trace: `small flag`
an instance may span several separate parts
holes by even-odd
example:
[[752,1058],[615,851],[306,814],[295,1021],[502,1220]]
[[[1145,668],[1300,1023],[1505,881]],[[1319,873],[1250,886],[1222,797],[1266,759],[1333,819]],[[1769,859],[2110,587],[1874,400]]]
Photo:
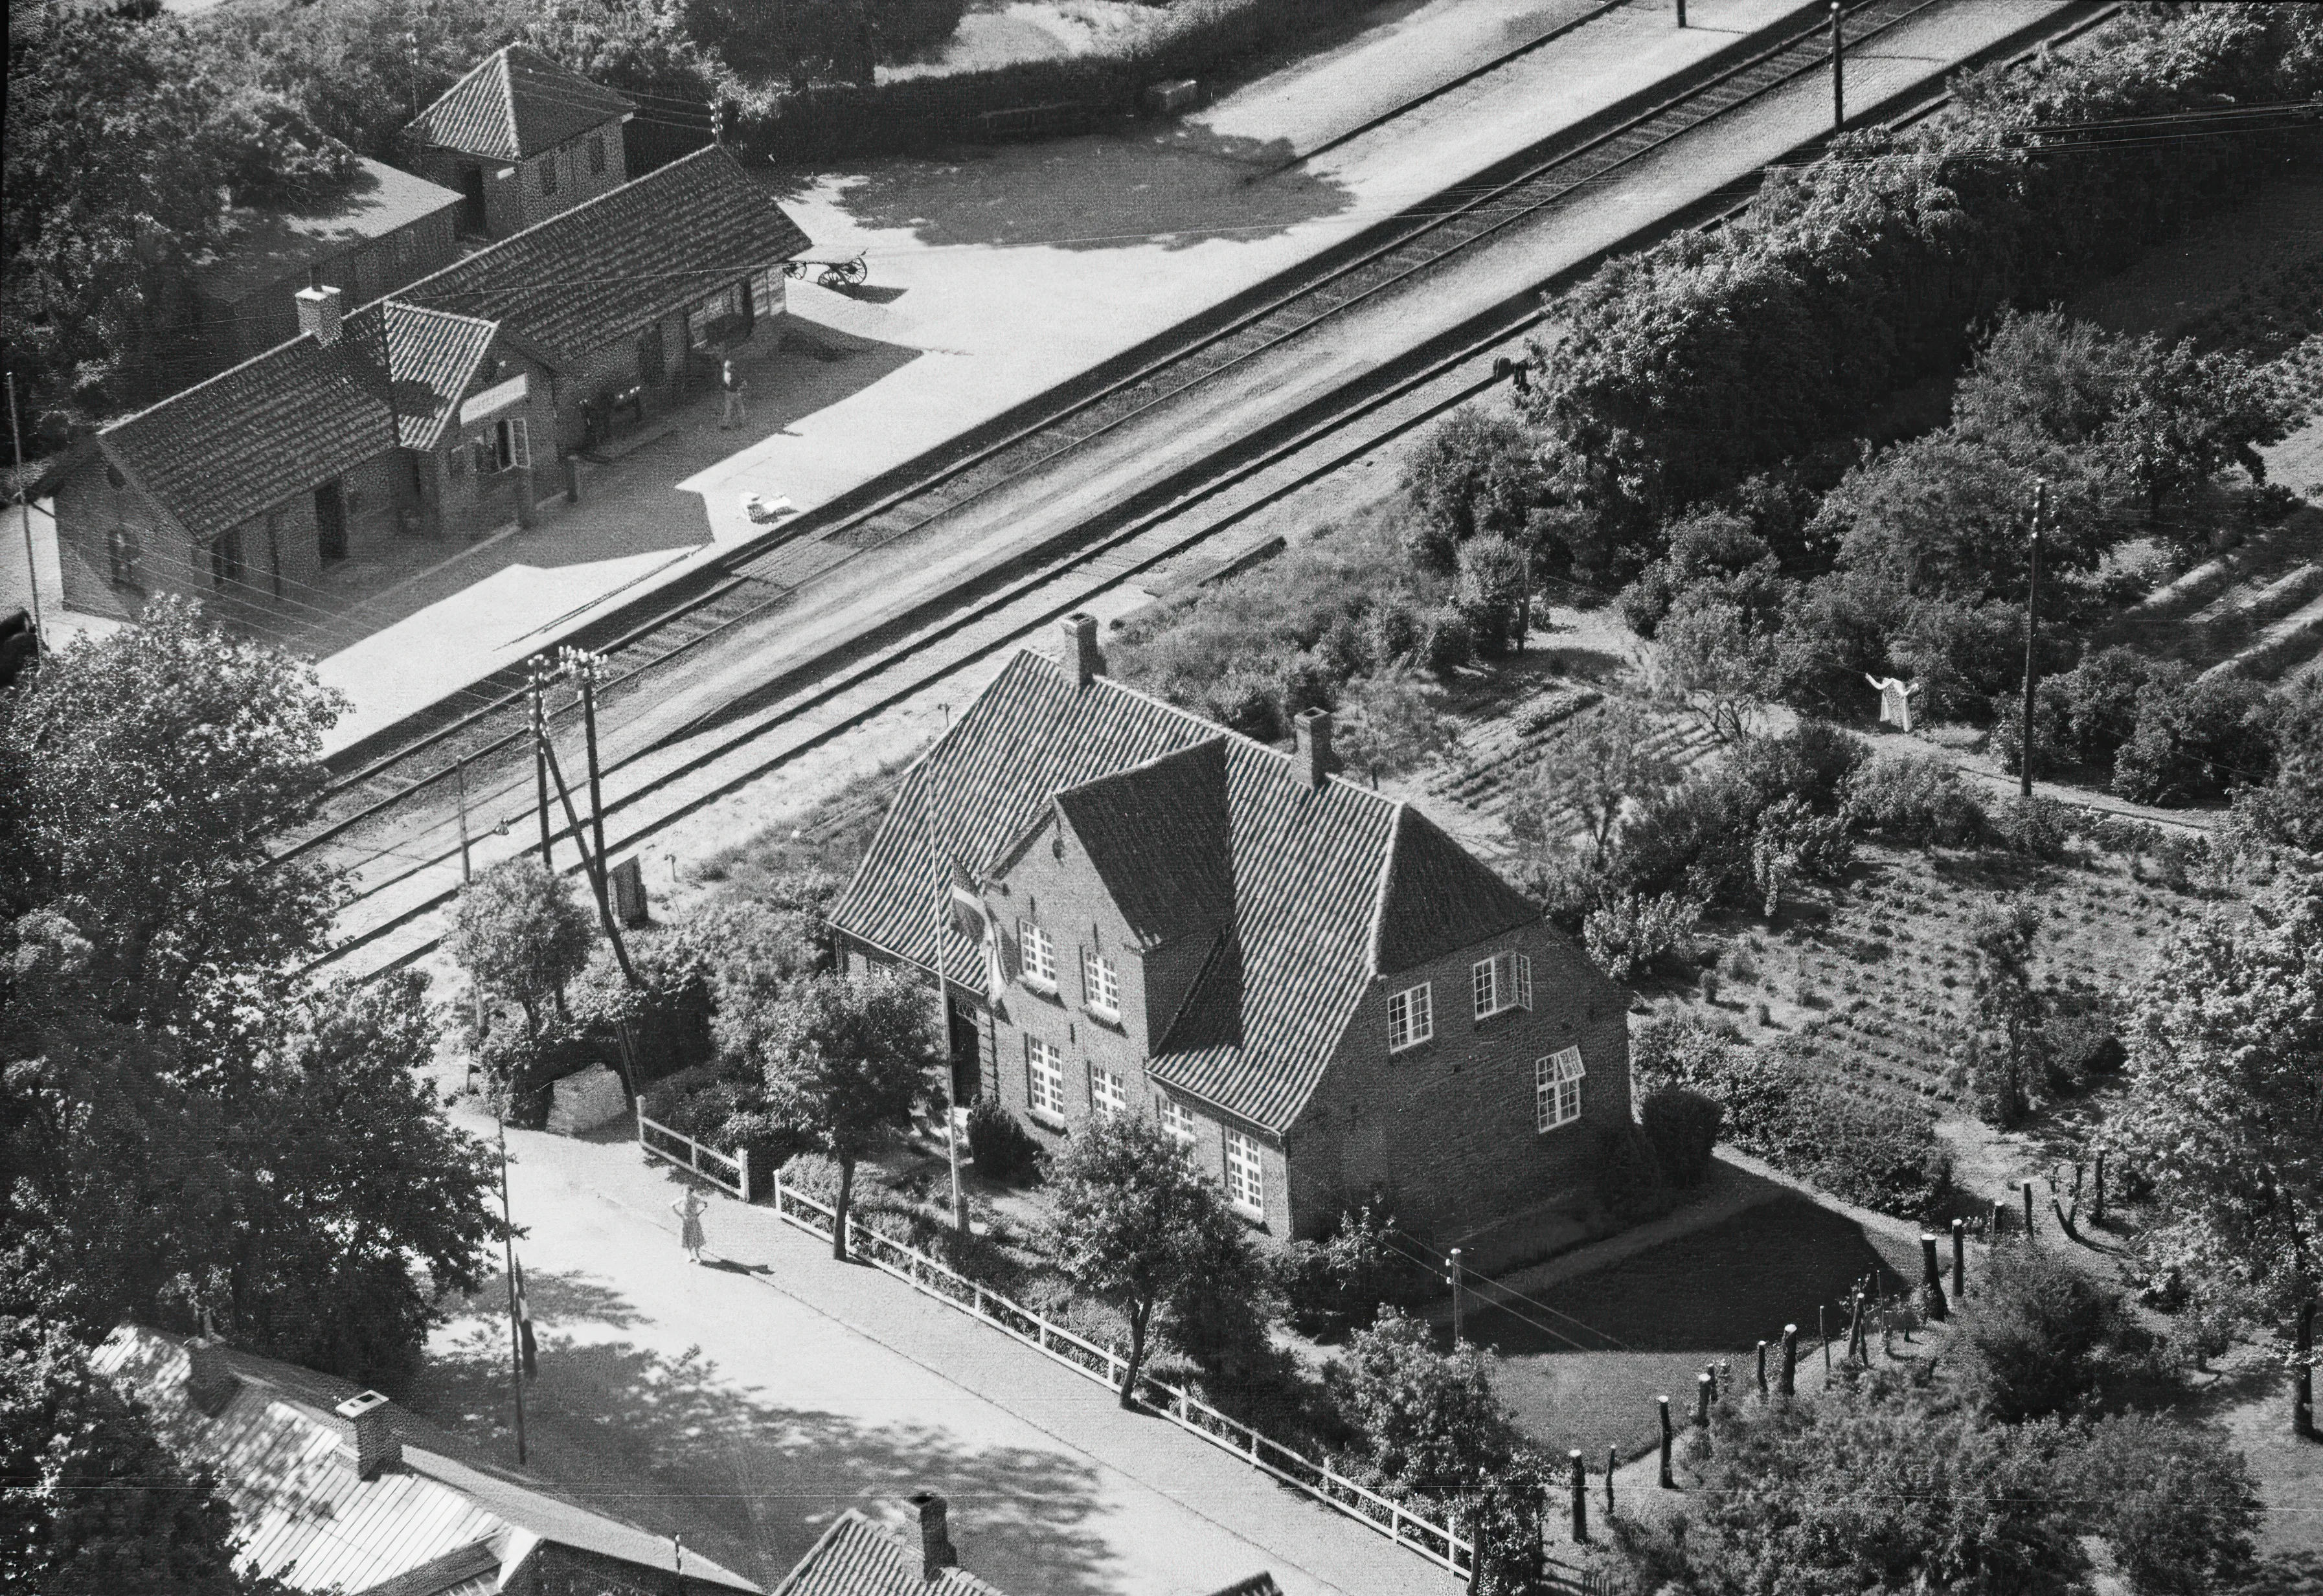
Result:
[[982,942],[987,931],[986,913],[970,877],[958,863],[954,861],[950,867],[950,900],[955,927],[961,935],[974,941]]
[[537,1345],[525,1290],[524,1275],[519,1260],[516,1264],[516,1307],[522,1372],[528,1380],[537,1377]]

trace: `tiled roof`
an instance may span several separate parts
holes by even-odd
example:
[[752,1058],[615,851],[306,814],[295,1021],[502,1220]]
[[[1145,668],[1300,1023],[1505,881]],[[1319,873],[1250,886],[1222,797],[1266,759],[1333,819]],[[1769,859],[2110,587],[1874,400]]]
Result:
[[355,321],[375,316],[382,320],[399,441],[407,448],[434,448],[491,350],[498,330],[491,321],[386,300],[358,313]]
[[[491,1590],[504,1586],[539,1542],[556,1543],[661,1572],[674,1565],[668,1539],[556,1496],[537,1481],[456,1459],[457,1442],[399,1408],[388,1408],[402,1458],[364,1481],[350,1458],[344,1425],[331,1410],[360,1388],[322,1374],[239,1352],[224,1353],[237,1380],[232,1395],[216,1415],[207,1415],[187,1399],[188,1359],[179,1338],[141,1326],[123,1325],[98,1348],[91,1363],[145,1404],[171,1448],[209,1468],[234,1509],[245,1567],[301,1591],[387,1591],[395,1596],[468,1596],[490,1559]],[[688,1582],[752,1594],[760,1587],[696,1554],[686,1555]]]
[[[1027,650],[1010,662],[950,731],[912,766],[832,920],[838,929],[924,966],[941,938],[946,976],[970,989],[983,983],[978,949],[934,910],[952,860],[974,869],[990,861],[1054,803],[1086,843],[1133,924],[1183,929],[1192,912],[1164,903],[1173,894],[1198,903],[1214,878],[1228,884],[1232,913],[1187,1003],[1146,1067],[1154,1078],[1267,1131],[1287,1130],[1318,1082],[1349,1019],[1376,976],[1538,919],[1536,911],[1418,814],[1336,775],[1316,789],[1294,778],[1291,757],[1102,676],[1080,691],[1051,659]],[[1200,869],[1169,855],[1206,842],[1211,811],[1223,812],[1223,858]]]
[[[214,535],[289,497],[355,467],[395,445],[396,435],[382,383],[379,354],[352,326],[334,346],[301,335],[107,427],[99,434],[100,445],[197,539]],[[367,324],[375,342],[377,323]]]
[[504,161],[526,159],[635,110],[634,103],[527,46],[510,44],[477,65],[403,129],[404,136],[414,142]]
[[805,234],[724,148],[713,144],[537,225],[397,292],[398,298],[493,320],[556,357],[571,362],[635,332],[647,322],[759,270],[801,255],[810,245]]
[[777,1588],[775,1596],[1001,1596],[995,1587],[958,1566],[947,1569],[934,1581],[925,1580],[920,1552],[875,1527],[858,1512],[848,1509],[835,1521]]
[[195,279],[205,294],[226,304],[238,304],[253,291],[272,289],[285,277],[361,243],[389,234],[426,216],[460,206],[463,197],[454,190],[379,161],[361,157],[357,178],[345,192],[312,211],[292,215],[243,209],[233,213],[239,229],[214,259],[197,269]]

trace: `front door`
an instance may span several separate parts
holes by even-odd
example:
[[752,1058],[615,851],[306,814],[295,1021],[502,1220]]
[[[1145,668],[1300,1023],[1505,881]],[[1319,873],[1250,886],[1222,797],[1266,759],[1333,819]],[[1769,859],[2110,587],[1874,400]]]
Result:
[[638,348],[638,366],[640,383],[649,386],[657,384],[663,381],[666,368],[662,326],[657,319],[640,335]]
[[461,173],[463,201],[459,230],[469,234],[482,234],[486,230],[485,172],[479,167],[469,167]]
[[326,564],[343,560],[347,556],[346,511],[342,482],[335,478],[316,490],[314,494],[319,558]]

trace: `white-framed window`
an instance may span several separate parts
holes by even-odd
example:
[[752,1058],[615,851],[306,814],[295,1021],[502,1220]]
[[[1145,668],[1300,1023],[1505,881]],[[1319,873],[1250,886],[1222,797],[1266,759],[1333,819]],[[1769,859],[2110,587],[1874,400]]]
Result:
[[1198,1139],[1198,1121],[1191,1110],[1174,1099],[1163,1096],[1157,1098],[1157,1114],[1162,1131],[1183,1148],[1190,1150]]
[[1226,1189],[1231,1204],[1238,1210],[1260,1218],[1265,1214],[1263,1176],[1259,1145],[1253,1138],[1229,1126],[1225,1133]]
[[1505,952],[1474,964],[1471,969],[1474,1018],[1479,1021],[1509,1009],[1530,1009],[1532,1001],[1530,964],[1528,956],[1518,952]]
[[1061,1123],[1064,1116],[1062,1056],[1059,1050],[1041,1038],[1026,1037],[1028,1105],[1033,1113]]
[[1581,1084],[1585,1073],[1580,1050],[1575,1046],[1536,1060],[1536,1131],[1544,1133],[1578,1119],[1582,1113]]
[[1085,1004],[1093,1012],[1109,1019],[1118,1019],[1120,1013],[1120,984],[1117,969],[1112,961],[1093,949],[1081,950]]
[[1388,1001],[1389,1042],[1391,1051],[1402,1050],[1431,1040],[1433,1032],[1431,986],[1428,983],[1391,994]]
[[488,475],[530,466],[528,425],[524,417],[504,417],[493,423],[487,433],[474,440],[475,466],[479,475]]
[[1092,1111],[1096,1113],[1120,1113],[1126,1111],[1128,1101],[1125,1079],[1120,1074],[1092,1063],[1088,1067],[1089,1088]]
[[1018,929],[1023,979],[1028,984],[1053,991],[1056,986],[1056,970],[1053,944],[1048,933],[1032,922],[1019,919]]

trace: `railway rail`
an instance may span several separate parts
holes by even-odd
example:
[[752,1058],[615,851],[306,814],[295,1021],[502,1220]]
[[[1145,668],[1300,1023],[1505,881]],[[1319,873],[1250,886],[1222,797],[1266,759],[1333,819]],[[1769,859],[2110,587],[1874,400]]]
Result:
[[[739,561],[704,590],[610,640],[599,713],[612,717],[668,674],[668,666],[791,601],[799,574],[904,537],[1027,477],[1050,472],[1079,450],[1262,356],[1277,355],[1354,305],[1423,283],[1426,275],[1701,126],[1828,64],[1825,28],[1818,20],[1757,38],[1703,77],[1560,146],[1499,181],[1448,191],[1355,251],[1279,278],[1270,292],[1184,344],[874,501],[831,518],[813,546],[797,540]],[[851,725],[969,662],[959,641],[1051,598],[1059,615],[1131,574],[1114,556],[1204,503],[1223,504],[1280,465],[1319,451],[1338,463],[1492,384],[1490,376],[1457,373],[1540,318],[1538,307],[1518,307],[1460,347],[1430,358],[1289,439],[1238,445],[1204,463],[1208,478],[1159,510],[1049,545],[1056,553],[827,657],[820,678],[767,699],[721,734],[673,759],[637,749],[608,769],[620,776],[608,815],[658,813],[649,826],[623,825],[627,844],[677,817],[653,794],[679,786],[791,720],[844,703]],[[482,708],[414,728],[405,745],[351,773],[326,793],[318,822],[289,839],[283,854],[365,875],[364,896],[404,899],[340,950],[344,954],[391,939],[448,895],[457,884],[417,887],[455,856],[448,778],[482,778],[484,809],[530,794],[522,689],[503,682]],[[1942,0],[1865,0],[1851,10],[1850,49],[1940,4]],[[1173,554],[1251,513],[1239,509],[1209,515],[1186,537],[1163,540]],[[1341,432],[1356,441],[1352,452],[1323,447]],[[772,764],[803,750],[784,738]],[[1169,554],[1149,554],[1132,564],[1144,570]]]

